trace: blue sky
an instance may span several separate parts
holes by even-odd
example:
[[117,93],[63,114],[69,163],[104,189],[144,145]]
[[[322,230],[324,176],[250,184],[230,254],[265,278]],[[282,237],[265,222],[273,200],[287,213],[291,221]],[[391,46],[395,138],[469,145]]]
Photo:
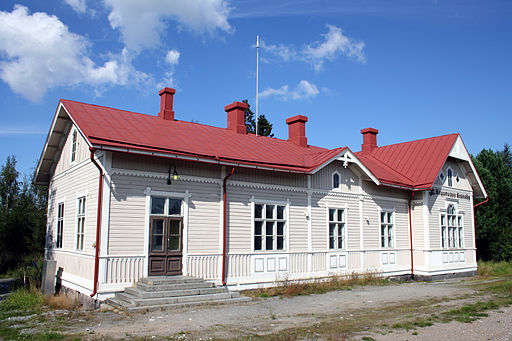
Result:
[[2,1],[0,7],[0,163],[4,163],[7,155],[16,155],[21,173],[31,173],[39,157],[59,99],[64,98],[154,115],[159,111],[158,90],[164,86],[176,87],[174,106],[177,119],[224,127],[226,123],[224,106],[236,100],[248,99],[251,104],[255,103],[256,35],[261,35],[260,62],[260,110],[273,124],[276,137],[287,139],[286,118],[298,114],[309,116],[306,132],[310,144],[329,148],[347,146],[354,151],[360,150],[362,128],[371,127],[379,129],[378,144],[382,145],[457,132],[461,134],[470,153],[477,154],[482,148],[501,149],[504,143],[511,143],[512,107],[512,3],[508,1],[448,1],[438,0],[420,1],[292,1],[244,0],[240,1],[206,0],[175,1],[171,0],[35,0],[31,1]]

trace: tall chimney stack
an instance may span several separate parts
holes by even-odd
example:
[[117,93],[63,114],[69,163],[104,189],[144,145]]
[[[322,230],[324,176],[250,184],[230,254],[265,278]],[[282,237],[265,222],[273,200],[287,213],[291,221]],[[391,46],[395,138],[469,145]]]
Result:
[[159,91],[159,94],[161,98],[159,117],[165,120],[174,120],[173,101],[173,97],[176,91],[172,88],[171,88],[166,87]]
[[373,128],[368,128],[360,130],[363,136],[362,153],[365,154],[370,154],[374,149],[378,148],[377,143],[377,138],[378,130]]
[[297,115],[287,119],[286,122],[289,127],[289,136],[288,140],[302,147],[307,147],[307,138],[305,134],[305,124],[309,119],[305,116],[301,115]]
[[248,107],[248,104],[236,101],[231,104],[226,106],[225,110],[227,114],[227,129],[231,130],[237,133],[246,134],[247,132],[245,124],[245,112]]

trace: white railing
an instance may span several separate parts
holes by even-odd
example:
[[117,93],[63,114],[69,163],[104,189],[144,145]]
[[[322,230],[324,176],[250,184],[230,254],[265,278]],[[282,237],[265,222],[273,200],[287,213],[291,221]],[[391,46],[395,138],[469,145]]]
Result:
[[219,272],[219,255],[193,255],[187,257],[187,275],[194,277],[198,277],[206,279],[216,279],[220,277]]
[[135,282],[144,276],[144,271],[145,257],[141,256],[111,256],[106,258],[107,274],[107,283],[126,283]]

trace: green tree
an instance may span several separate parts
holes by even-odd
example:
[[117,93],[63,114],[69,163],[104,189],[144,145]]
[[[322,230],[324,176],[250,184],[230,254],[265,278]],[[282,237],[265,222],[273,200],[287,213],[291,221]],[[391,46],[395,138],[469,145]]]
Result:
[[26,177],[22,183],[18,181],[19,174],[16,169],[16,161],[14,156],[9,156],[0,171],[0,273],[19,267],[25,267],[42,256],[44,251],[46,228],[47,189],[43,186],[36,186]]
[[[273,137],[272,129],[273,125],[267,120],[264,114],[260,114],[258,117],[258,135],[265,136]],[[250,110],[250,106],[247,99],[242,102],[248,104],[248,108],[245,112],[245,122],[247,133],[255,134],[256,130],[255,114]]]
[[478,257],[483,260],[512,260],[512,169],[507,164],[507,159],[510,160],[510,154],[506,144],[504,150],[496,152],[491,150],[483,149],[473,160],[474,163],[489,197],[489,202],[475,208],[476,241]]

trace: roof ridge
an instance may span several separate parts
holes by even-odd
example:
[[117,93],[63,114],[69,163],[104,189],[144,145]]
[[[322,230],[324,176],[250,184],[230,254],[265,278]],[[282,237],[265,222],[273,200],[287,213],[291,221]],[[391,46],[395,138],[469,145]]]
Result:
[[460,135],[459,133],[449,133],[451,134],[447,134],[436,136],[435,136],[424,138],[408,141],[395,143],[377,147],[377,151],[380,148],[384,148],[398,145],[403,144],[405,144],[417,142],[432,139],[436,139],[449,136]]

